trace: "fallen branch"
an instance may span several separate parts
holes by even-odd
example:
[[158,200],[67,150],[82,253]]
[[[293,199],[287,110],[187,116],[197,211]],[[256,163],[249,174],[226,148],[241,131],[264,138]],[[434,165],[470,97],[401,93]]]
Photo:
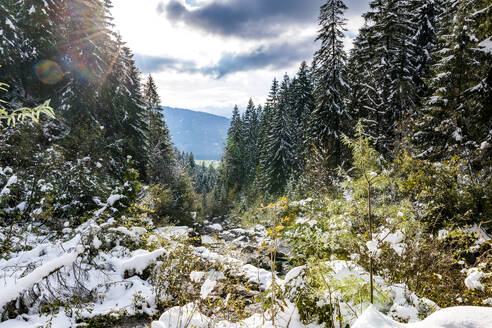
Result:
[[77,258],[84,250],[84,246],[80,246],[73,252],[69,253],[47,262],[24,277],[18,280],[16,284],[7,287],[3,289],[2,293],[0,293],[0,309],[1,309],[10,302],[17,299],[24,291],[31,288],[38,283],[55,272],[66,266],[73,264]]

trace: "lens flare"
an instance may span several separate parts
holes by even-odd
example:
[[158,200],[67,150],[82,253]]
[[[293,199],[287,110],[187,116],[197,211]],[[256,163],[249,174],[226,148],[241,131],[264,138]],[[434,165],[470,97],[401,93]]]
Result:
[[35,71],[36,75],[41,82],[45,84],[51,85],[55,85],[63,79],[63,73],[60,65],[53,61],[49,60],[42,60],[35,65]]

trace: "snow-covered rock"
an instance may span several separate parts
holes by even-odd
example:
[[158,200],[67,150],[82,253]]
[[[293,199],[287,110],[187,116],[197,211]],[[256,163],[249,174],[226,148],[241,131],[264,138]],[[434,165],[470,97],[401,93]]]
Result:
[[446,308],[438,311],[434,313],[422,321],[408,324],[402,324],[379,312],[375,306],[370,306],[358,319],[351,328],[490,328],[492,323],[492,308],[467,306]]

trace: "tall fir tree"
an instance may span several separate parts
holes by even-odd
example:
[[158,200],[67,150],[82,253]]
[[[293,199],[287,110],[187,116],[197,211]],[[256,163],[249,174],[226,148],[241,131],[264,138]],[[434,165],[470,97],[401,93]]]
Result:
[[[2,73],[4,72],[6,67],[18,60],[19,60],[22,53],[20,46],[22,43],[22,31],[18,25],[18,16],[15,14],[19,12],[19,7],[21,7],[21,0],[7,0],[0,3],[0,29],[2,33],[0,40],[0,63],[3,67]],[[1,75],[5,78],[5,74]]]
[[243,138],[244,134],[243,123],[237,105],[233,108],[233,112],[230,127],[228,131],[222,164],[223,169],[221,182],[227,195],[231,192],[235,195],[240,191],[244,184],[245,179],[244,164],[244,158],[245,154],[244,149],[244,142]]
[[300,66],[296,76],[295,80],[292,84],[292,96],[294,111],[293,130],[294,130],[296,154],[297,160],[295,170],[298,174],[303,171],[305,167],[305,160],[309,151],[308,132],[310,116],[314,109],[314,105],[313,86],[311,78],[311,72],[305,61],[303,61]]
[[420,116],[413,137],[414,144],[418,151],[417,156],[435,161],[450,159],[454,154],[472,161],[477,158],[486,159],[474,163],[480,167],[484,164],[490,167],[490,151],[488,144],[491,139],[492,121],[492,111],[490,77],[491,61],[490,53],[483,53],[478,44],[479,40],[473,31],[479,31],[476,17],[477,9],[469,0],[459,0],[446,9],[445,15],[453,18],[449,27],[445,25],[441,28],[440,34],[439,47],[435,52],[437,62],[433,67],[433,74],[429,84],[435,93],[426,99],[425,104],[419,111]]
[[293,129],[293,124],[294,110],[292,104],[290,89],[290,81],[289,76],[285,75],[280,88],[276,94],[276,102],[274,97],[276,86],[275,79],[272,88],[272,96],[268,106],[274,106],[269,108],[271,120],[270,126],[264,137],[265,146],[264,151],[265,151],[262,165],[263,167],[264,180],[268,193],[277,194],[283,191],[292,173],[296,160],[295,137]]
[[150,183],[169,184],[173,182],[174,174],[173,169],[175,165],[174,150],[171,143],[171,139],[168,128],[163,118],[160,108],[161,101],[157,91],[157,87],[151,75],[150,74],[144,88],[143,94],[144,100],[147,105],[146,115],[147,127],[148,130],[146,134],[148,159],[147,164],[147,177]]
[[414,37],[416,32],[414,23],[412,22],[411,1],[387,0],[372,0],[370,4],[370,11],[363,15],[366,20],[366,24],[362,30],[359,38],[355,44],[356,48],[353,53],[366,61],[357,64],[367,66],[366,74],[358,77],[362,78],[367,77],[366,81],[357,81],[365,90],[360,93],[364,98],[358,101],[359,108],[363,108],[363,117],[369,126],[368,132],[372,135],[379,151],[386,155],[390,155],[397,141],[402,139],[404,128],[401,124],[406,118],[414,114],[415,108],[418,101],[418,89],[414,82],[418,77],[416,66],[416,58]]
[[311,115],[309,137],[310,143],[319,148],[328,149],[334,165],[340,164],[343,160],[342,144],[341,139],[343,133],[347,134],[349,125],[351,119],[346,107],[346,97],[349,89],[346,80],[346,55],[343,42],[345,27],[345,21],[343,14],[347,8],[342,0],[328,0],[321,8],[319,20],[320,29],[317,39],[321,41],[321,48],[315,53],[314,64],[315,86],[314,90],[315,100],[315,108]]
[[414,82],[418,88],[416,93],[421,97],[426,96],[428,91],[427,85],[424,81],[429,75],[432,62],[432,54],[436,45],[437,29],[438,20],[442,9],[440,0],[414,0],[412,4],[413,20],[416,31],[414,38],[415,40],[415,64],[416,74]]
[[246,184],[251,183],[255,175],[256,168],[258,160],[258,147],[259,123],[259,119],[257,109],[253,103],[252,99],[250,99],[246,108],[243,121],[243,131],[244,135],[243,137],[245,157],[244,159],[244,163],[246,178]]

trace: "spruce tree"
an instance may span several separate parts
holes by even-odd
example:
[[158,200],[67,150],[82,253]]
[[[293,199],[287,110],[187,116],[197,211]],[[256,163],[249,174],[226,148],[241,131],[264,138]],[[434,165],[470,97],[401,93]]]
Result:
[[370,36],[370,31],[366,21],[359,31],[358,35],[354,41],[354,46],[350,53],[349,62],[347,68],[347,74],[350,86],[350,91],[348,97],[348,108],[349,112],[355,119],[355,121],[362,119],[367,126],[375,127],[377,122],[372,119],[376,116],[376,109],[380,107],[383,101],[380,94],[376,88],[377,84],[376,78],[372,70],[371,63],[376,53],[374,42]]
[[244,166],[246,177],[246,184],[249,185],[252,181],[255,175],[256,168],[258,161],[258,145],[259,125],[259,121],[257,109],[253,103],[252,99],[250,99],[246,108],[244,116],[243,125],[243,137],[245,157],[244,162]]
[[346,54],[344,50],[343,41],[345,26],[344,12],[347,8],[342,0],[328,0],[321,8],[319,20],[320,29],[317,39],[321,41],[321,48],[315,53],[314,64],[315,86],[314,90],[315,100],[315,108],[311,115],[309,137],[310,142],[319,148],[328,149],[332,157],[334,166],[343,162],[341,137],[343,133],[347,133],[350,117],[347,112],[346,99],[348,88],[346,80]]
[[430,67],[432,63],[432,53],[436,45],[437,28],[438,18],[441,13],[441,5],[439,0],[414,0],[412,4],[413,20],[416,30],[414,38],[415,40],[415,59],[416,79],[414,82],[418,88],[417,92],[420,97],[425,96],[427,91],[427,87],[424,81],[428,76],[430,72]]
[[294,119],[293,126],[295,138],[295,144],[297,161],[295,170],[299,173],[302,172],[305,166],[305,160],[309,151],[308,132],[310,116],[314,109],[313,87],[311,79],[311,73],[305,61],[303,61],[300,66],[295,80],[292,84],[292,94],[294,113]]
[[237,105],[234,108],[230,127],[228,131],[223,159],[222,158],[223,163],[222,182],[224,184],[224,188],[227,194],[232,191],[235,194],[240,191],[243,186],[245,177],[244,176],[244,145],[243,138],[244,134],[243,127],[243,123]]
[[146,120],[148,131],[146,132],[147,146],[147,153],[148,159],[146,172],[149,182],[153,183],[166,184],[172,183],[174,178],[173,169],[175,165],[174,153],[169,132],[160,109],[160,98],[157,91],[157,87],[151,75],[150,74],[144,88],[144,100],[147,105],[146,114]]
[[[264,169],[266,176],[266,185],[270,193],[276,194],[282,192],[293,171],[294,166],[296,162],[295,136],[293,132],[293,122],[294,110],[291,105],[290,81],[289,77],[285,75],[278,93],[276,106],[272,107],[272,114],[271,112],[272,121],[265,140],[266,144],[266,156],[264,164]],[[275,104],[275,102],[270,103]]]
[[415,44],[415,25],[412,21],[411,2],[396,0],[374,0],[370,2],[371,11],[363,15],[366,20],[366,24],[361,34],[362,39],[358,39],[355,46],[360,48],[355,50],[355,54],[364,56],[366,60],[358,65],[367,65],[367,71],[371,76],[365,81],[360,81],[362,87],[367,90],[362,91],[363,101],[357,105],[364,110],[363,117],[369,126],[368,131],[373,137],[379,151],[386,155],[391,153],[397,140],[401,140],[404,132],[401,122],[413,114],[418,100],[417,94],[418,89],[414,82],[419,76],[415,65],[416,61]]
[[265,107],[261,113],[261,117],[259,129],[258,144],[259,149],[258,160],[258,168],[255,179],[255,184],[260,189],[262,194],[268,194],[270,191],[270,178],[269,171],[271,155],[269,147],[269,143],[268,139],[273,128],[275,107],[278,105],[279,97],[279,88],[277,79],[274,78],[265,106]]
[[[2,33],[0,40],[0,65],[4,67],[2,71],[5,71],[5,67],[10,65],[20,58],[22,53],[20,46],[22,43],[22,31],[18,25],[18,16],[16,15],[21,4],[21,0],[8,0],[0,2],[0,29]],[[3,73],[1,78],[5,79],[5,75]]]
[[482,156],[486,153],[490,154],[487,146],[492,126],[491,120],[492,114],[490,78],[491,60],[490,54],[484,53],[478,45],[480,41],[475,34],[477,23],[476,17],[477,9],[469,0],[460,0],[453,6],[448,6],[445,15],[453,18],[450,27],[443,26],[440,32],[439,48],[434,52],[438,62],[432,67],[433,74],[430,80],[430,86],[435,92],[425,100],[425,104],[419,111],[419,119],[413,139],[419,157],[426,158],[435,161],[449,159],[454,155],[471,160]]

